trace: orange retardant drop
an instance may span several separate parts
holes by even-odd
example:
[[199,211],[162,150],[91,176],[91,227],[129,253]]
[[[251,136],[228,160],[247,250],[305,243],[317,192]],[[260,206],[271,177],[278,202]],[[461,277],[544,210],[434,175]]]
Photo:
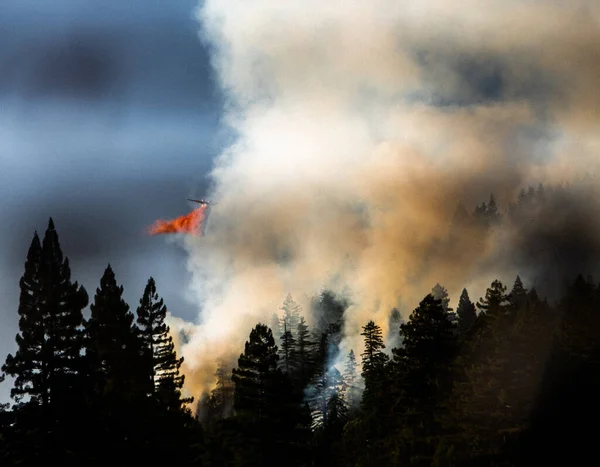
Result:
[[205,218],[206,205],[202,205],[190,213],[171,220],[158,220],[149,228],[149,234],[153,235],[175,233],[181,233],[201,235],[202,233],[202,225]]

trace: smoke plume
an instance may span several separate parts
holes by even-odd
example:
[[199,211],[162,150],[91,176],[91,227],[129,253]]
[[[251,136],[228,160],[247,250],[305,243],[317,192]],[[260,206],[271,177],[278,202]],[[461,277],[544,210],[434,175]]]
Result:
[[[575,246],[561,236],[592,237],[599,232],[586,215],[574,214],[580,223],[565,231],[570,213],[540,213],[533,228],[516,233],[509,227],[495,229],[484,237],[464,233],[451,255],[439,246],[445,243],[459,202],[470,212],[492,194],[503,209],[529,184],[578,184],[584,175],[596,180],[600,142],[598,131],[600,96],[595,85],[600,74],[600,5],[594,0],[568,2],[499,0],[451,2],[446,0],[345,2],[333,1],[206,0],[198,11],[202,39],[210,46],[215,74],[227,98],[224,122],[235,135],[235,142],[217,157],[212,174],[214,207],[205,238],[186,238],[193,293],[201,308],[197,327],[183,347],[188,386],[196,395],[214,383],[215,362],[219,357],[239,354],[251,328],[258,322],[268,323],[289,292],[298,300],[317,293],[324,287],[350,298],[353,305],[347,310],[342,351],[361,351],[360,327],[372,319],[386,330],[390,311],[402,301],[404,317],[437,282],[446,286],[454,304],[464,286],[477,299],[495,277],[510,283],[517,273],[530,283],[543,275],[529,258],[541,231],[544,243]],[[558,259],[550,257],[542,269]],[[586,209],[598,208],[595,200]]]

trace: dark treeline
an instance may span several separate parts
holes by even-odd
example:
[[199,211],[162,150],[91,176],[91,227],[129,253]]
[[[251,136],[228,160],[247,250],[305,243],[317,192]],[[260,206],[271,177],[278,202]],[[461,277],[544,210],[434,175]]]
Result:
[[[289,294],[270,322],[256,324],[236,360],[219,362],[214,390],[199,396],[194,417],[188,407],[191,400],[182,398],[181,358],[177,358],[164,321],[166,309],[150,278],[134,319],[109,265],[90,306],[91,316],[85,321],[82,310],[89,304],[86,291],[70,278],[68,261],[64,259],[51,221],[42,244],[34,235],[21,282],[20,316],[17,353],[8,356],[2,372],[15,378],[11,394],[16,404],[2,408],[0,465],[34,465],[52,460],[70,465],[154,465],[164,458],[176,465],[215,466],[501,466],[534,465],[552,461],[579,465],[593,458],[595,426],[600,410],[600,290],[590,277],[575,275],[554,301],[547,300],[533,287],[526,287],[518,275],[509,285],[494,279],[482,297],[475,301],[464,288],[454,311],[445,288],[437,283],[403,321],[397,309],[389,310],[389,336],[384,336],[380,323],[368,322],[362,327],[363,347],[340,356],[345,311],[350,304],[327,291],[312,299],[308,316]],[[453,226],[485,229],[504,221],[493,197],[470,215],[459,205]],[[539,213],[552,193],[541,188],[526,190],[504,215],[529,227],[529,210]]]
[[131,466],[143,464],[152,465],[160,458],[170,459],[179,464],[190,465],[199,456],[202,433],[199,425],[186,407],[190,400],[182,398],[183,376],[178,374],[182,360],[177,358],[165,319],[167,309],[157,294],[154,280],[149,278],[135,316],[122,298],[123,287],[118,285],[110,264],[106,269],[90,305],[91,316],[86,321],[82,313],[90,301],[86,290],[71,280],[68,258],[63,258],[57,233],[51,218],[43,240],[35,233],[28,252],[23,276],[20,281],[19,328],[16,352],[7,356],[1,371],[14,378],[11,396],[15,402],[12,407],[1,407],[0,465],[38,466],[44,463],[59,465],[108,465]]

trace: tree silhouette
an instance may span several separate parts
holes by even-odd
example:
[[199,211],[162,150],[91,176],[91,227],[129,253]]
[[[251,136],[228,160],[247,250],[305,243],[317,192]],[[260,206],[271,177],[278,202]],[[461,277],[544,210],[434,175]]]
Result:
[[350,350],[345,363],[343,377],[344,397],[349,409],[357,409],[360,402],[360,386],[359,375],[357,369],[358,365],[356,361],[355,355],[353,350]]
[[146,392],[148,384],[142,354],[142,344],[138,330],[133,326],[134,316],[129,310],[129,305],[122,299],[123,287],[117,285],[114,272],[109,264],[105,270],[91,306],[91,318],[86,322],[87,344],[86,355],[91,368],[93,384],[97,393],[112,393],[121,397],[134,397]]
[[517,275],[515,282],[511,291],[506,298],[508,302],[508,306],[511,311],[515,311],[519,309],[524,306],[527,300],[527,291],[524,287],[520,277]]
[[150,392],[168,408],[174,410],[180,410],[185,404],[193,402],[193,398],[182,399],[181,392],[184,382],[184,375],[179,374],[180,367],[183,362],[183,357],[177,358],[169,328],[165,322],[167,308],[164,304],[163,299],[158,296],[154,279],[150,277],[146,286],[137,311],[137,322],[142,343],[142,351],[146,368],[145,373],[150,376],[151,385]]
[[471,327],[474,323],[477,317],[476,309],[474,304],[470,300],[467,290],[464,288],[459,299],[459,303],[457,308],[458,324],[459,333],[464,335]]
[[366,410],[372,409],[376,403],[377,398],[381,396],[385,377],[385,367],[388,361],[387,355],[382,351],[385,347],[383,341],[381,328],[372,321],[370,321],[362,328],[363,332],[361,334],[364,338],[365,351],[361,354],[362,360],[362,377],[364,378],[365,388],[363,392],[362,403]]
[[19,324],[20,332],[17,336],[18,350],[14,356],[9,354],[2,369],[7,374],[16,378],[10,395],[18,402],[26,396],[30,398],[30,402],[41,405],[47,410],[52,405],[59,407],[77,394],[77,379],[81,364],[81,341],[82,309],[87,305],[88,297],[84,288],[70,281],[70,271],[68,259],[63,257],[58,237],[51,218],[41,246],[37,233],[35,233],[25,262],[25,272],[20,281],[21,293],[19,309],[20,320]]

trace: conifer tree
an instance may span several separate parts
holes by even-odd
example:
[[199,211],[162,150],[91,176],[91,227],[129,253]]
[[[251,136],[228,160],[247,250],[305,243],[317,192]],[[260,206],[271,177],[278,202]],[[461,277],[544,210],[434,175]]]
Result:
[[301,306],[295,302],[291,295],[289,292],[285,299],[281,308],[283,311],[283,316],[281,321],[282,335],[288,330],[291,334],[293,338],[300,320],[301,314]]
[[309,382],[314,364],[313,353],[314,343],[310,338],[310,332],[303,316],[301,317],[297,329],[297,338],[295,344],[295,353],[297,368],[296,375],[294,379],[299,390],[303,390],[308,382]]
[[141,339],[142,353],[146,367],[145,374],[150,376],[150,382],[149,393],[153,395],[168,408],[174,410],[180,410],[184,404],[193,402],[193,398],[181,399],[181,392],[184,382],[184,376],[178,373],[184,357],[177,358],[172,337],[170,335],[170,329],[165,323],[167,309],[162,298],[158,296],[154,279],[150,277],[146,286],[137,311],[137,322]]
[[506,298],[508,302],[508,306],[511,311],[515,311],[519,309],[524,306],[527,301],[527,291],[524,286],[518,274],[515,281],[511,291]]
[[310,390],[309,403],[311,409],[313,424],[313,428],[319,427],[326,424],[328,411],[327,406],[330,393],[329,384],[330,369],[329,360],[329,335],[325,332],[322,333],[318,343],[315,361],[315,372]]
[[284,331],[280,338],[281,345],[279,350],[280,358],[279,362],[283,372],[291,376],[296,371],[296,341],[290,329],[288,329],[288,320],[284,320],[283,325]]
[[263,420],[270,412],[272,399],[276,398],[277,383],[280,379],[280,373],[277,367],[279,357],[271,330],[263,324],[257,324],[250,334],[250,338],[245,345],[245,350],[238,360],[238,367],[232,370],[232,379],[235,385],[235,410],[241,416],[247,416],[257,420]]
[[363,332],[360,334],[364,337],[365,351],[361,354],[362,358],[362,374],[365,379],[366,380],[374,373],[383,367],[387,359],[385,354],[381,350],[385,348],[383,341],[381,328],[372,321],[369,321],[363,328]]
[[357,370],[358,365],[356,361],[354,351],[350,350],[345,364],[343,376],[343,382],[344,396],[350,410],[356,408],[357,408],[360,401],[360,395],[359,376]]
[[300,442],[302,431],[301,427],[302,411],[299,401],[295,399],[289,380],[278,368],[278,353],[271,330],[265,324],[257,324],[251,332],[244,351],[238,359],[238,367],[232,370],[232,379],[235,385],[234,399],[235,417],[245,441],[243,451],[244,465],[272,465],[279,456],[283,455],[281,450],[295,445]]
[[232,375],[231,366],[227,365],[223,360],[219,360],[215,376],[217,379],[215,388],[212,392],[212,397],[214,401],[215,407],[221,418],[227,417],[231,414],[233,407],[234,385],[232,379]]
[[432,288],[431,294],[436,300],[440,300],[442,305],[443,310],[447,313],[453,310],[449,306],[449,298],[447,289],[438,283]]
[[105,270],[91,306],[91,318],[86,322],[87,344],[86,354],[92,373],[92,381],[97,394],[110,393],[124,397],[138,396],[146,391],[148,386],[142,354],[142,347],[138,332],[133,323],[135,317],[129,310],[129,305],[122,299],[123,287],[117,285],[114,272],[109,264]]
[[37,233],[34,234],[25,265],[25,272],[20,282],[21,292],[19,311],[20,319],[19,324],[20,332],[17,336],[18,349],[15,355],[8,355],[2,370],[16,379],[10,395],[18,402],[27,395],[31,402],[48,408],[52,405],[56,407],[75,402],[71,399],[78,394],[78,377],[81,370],[81,326],[83,321],[82,310],[87,304],[88,298],[85,289],[71,282],[69,263],[67,258],[63,258],[57,233],[51,218],[41,246]]
[[315,335],[319,336],[324,332],[328,333],[330,337],[330,344],[336,346],[340,338],[341,330],[343,326],[344,318],[344,312],[348,305],[347,301],[336,297],[334,293],[328,290],[324,290],[320,295],[312,300],[313,316],[317,316],[317,321],[315,325]]
[[[347,406],[343,394],[343,379],[341,374],[334,366],[324,369],[317,375],[310,399],[310,404],[312,407],[312,427],[317,428],[321,427],[326,428],[332,425],[337,425],[347,413]],[[335,403],[335,407],[331,406]],[[334,418],[332,419],[332,413]]]
[[489,225],[494,225],[499,223],[501,216],[493,194],[490,194],[490,198],[485,212],[485,216],[487,221]]
[[[329,429],[329,427],[338,426],[342,419],[347,414],[347,405],[344,396],[344,383],[342,375],[331,363],[331,357],[328,333],[322,333],[319,343],[316,357],[317,365],[309,398],[312,411],[313,428],[320,428]],[[335,408],[330,405],[335,403]],[[333,415],[334,419],[329,418]]]
[[480,310],[488,316],[495,316],[500,315],[505,311],[507,298],[506,295],[506,287],[498,280],[494,280],[491,285],[486,291],[485,298],[480,298],[476,305]]
[[18,402],[25,396],[29,396],[32,403],[41,404],[49,400],[46,370],[46,364],[42,350],[45,345],[45,325],[43,312],[40,305],[42,290],[40,273],[42,257],[41,246],[37,232],[35,232],[27,256],[25,264],[25,272],[20,281],[21,292],[18,313],[20,317],[19,322],[20,331],[16,338],[18,349],[16,355],[9,354],[2,368],[3,372],[16,377],[10,396]]
[[343,386],[343,378],[339,371],[335,367],[331,367],[328,372],[327,381],[328,386],[326,391],[327,399],[327,403],[326,407],[327,413],[327,424],[324,428],[331,430],[341,430],[347,419],[348,413],[348,406],[344,395]]
[[441,429],[439,418],[444,412],[443,404],[452,389],[451,363],[456,354],[457,346],[454,323],[448,320],[441,301],[428,294],[411,314],[407,322],[401,326],[404,348],[393,350],[394,356],[393,363],[397,377],[393,389],[397,401],[394,425],[400,423],[407,444],[412,444],[413,448],[406,452],[406,462],[412,462],[414,455],[430,454],[427,440],[439,434]]
[[458,321],[458,325],[459,333],[464,335],[471,327],[475,321],[477,317],[476,309],[474,304],[473,304],[470,299],[467,291],[465,287],[461,294],[457,310]]
[[387,355],[382,351],[385,347],[383,341],[381,328],[372,321],[370,321],[362,328],[363,332],[361,334],[364,338],[365,351],[361,354],[362,360],[362,375],[364,379],[365,387],[362,400],[364,406],[368,409],[381,394],[382,387],[384,383],[385,371],[385,367],[388,361]]

